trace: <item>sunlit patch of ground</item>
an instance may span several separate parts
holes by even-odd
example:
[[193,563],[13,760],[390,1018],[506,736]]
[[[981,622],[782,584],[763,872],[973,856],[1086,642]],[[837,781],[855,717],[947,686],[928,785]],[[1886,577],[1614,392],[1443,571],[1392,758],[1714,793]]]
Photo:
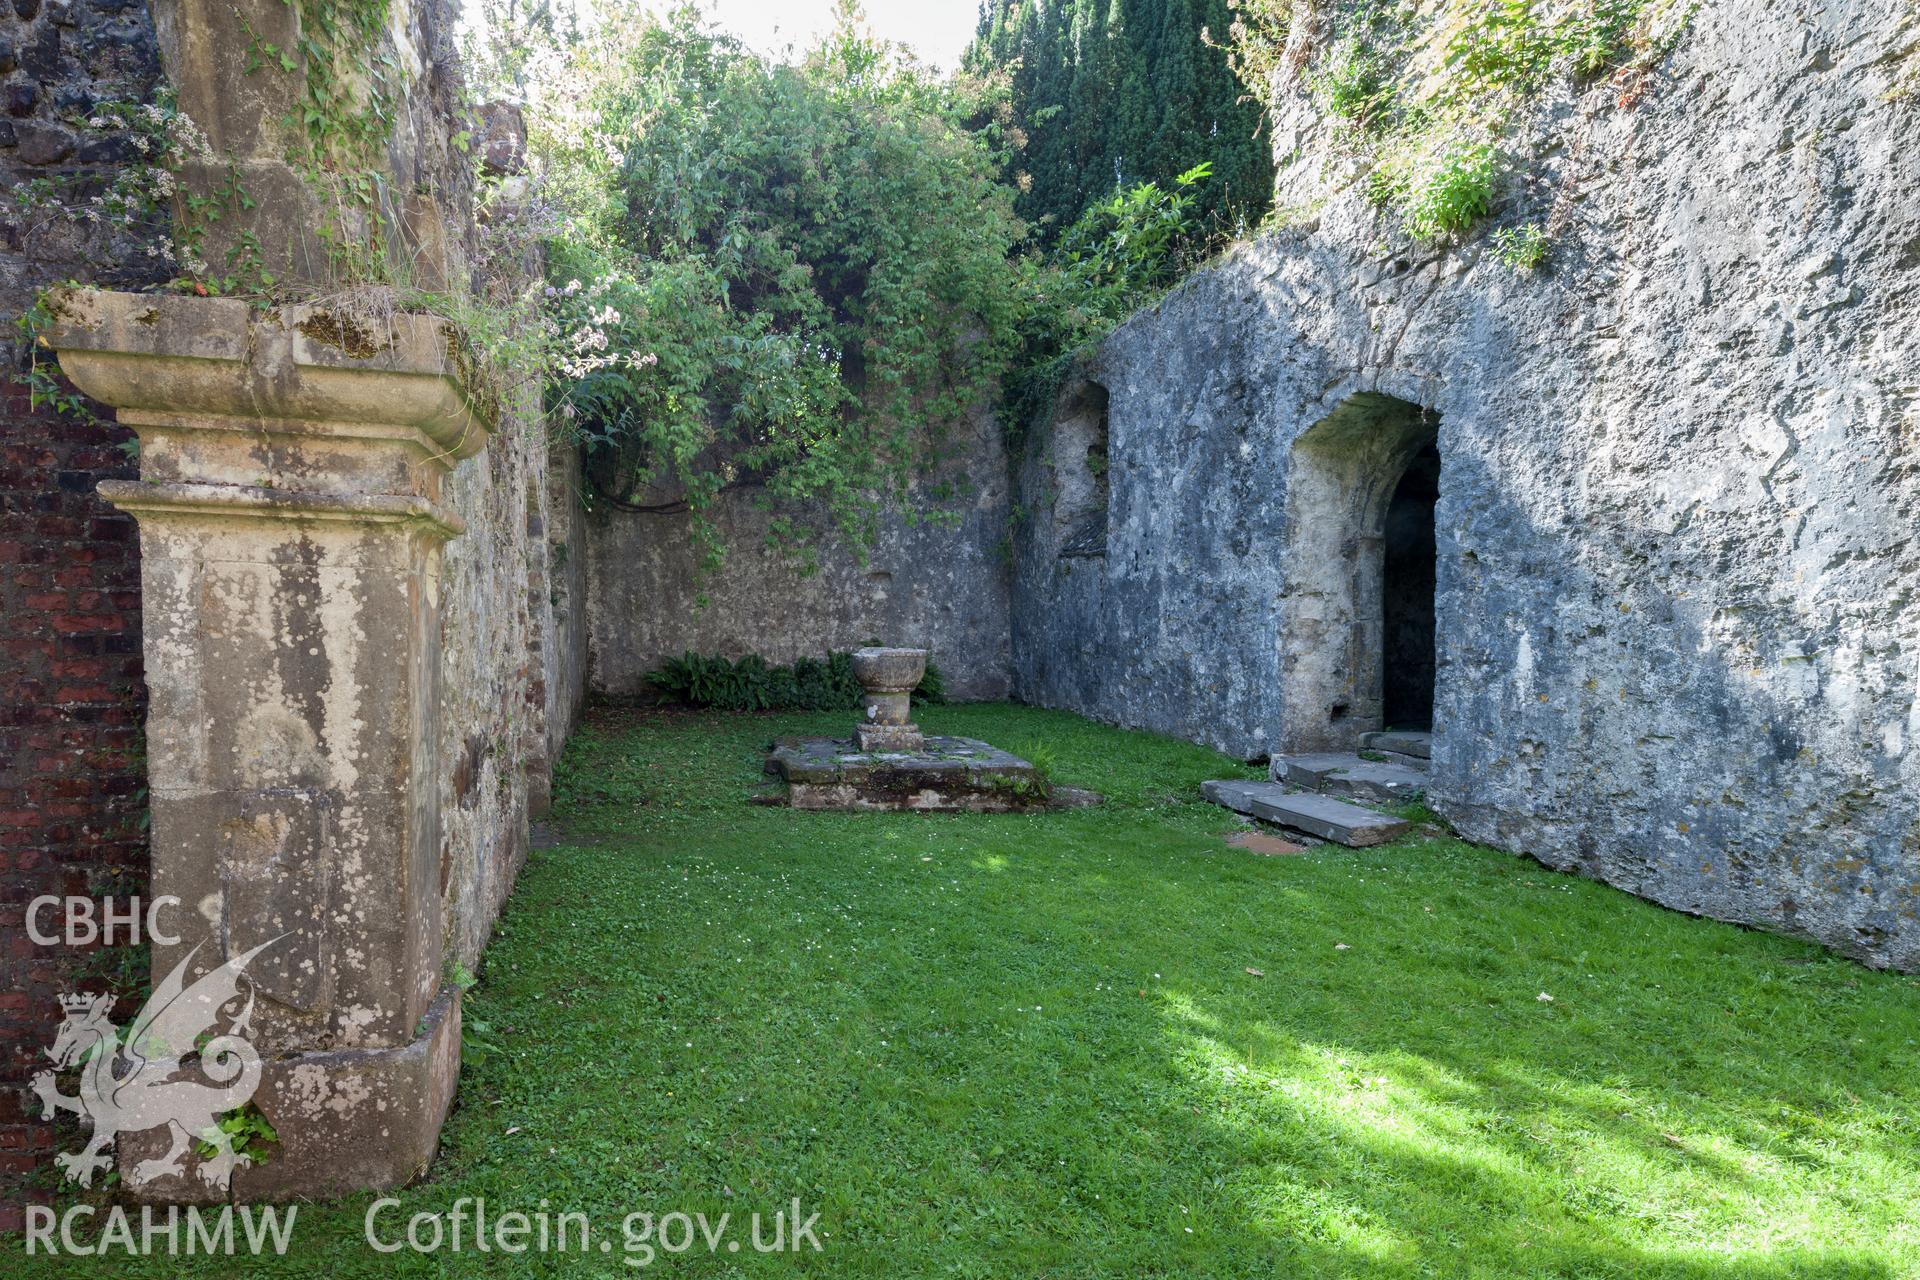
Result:
[[[1266,858],[1223,844],[1233,817],[1197,800],[1201,779],[1251,773],[1206,750],[1022,707],[972,706],[923,710],[923,726],[1052,756],[1058,781],[1107,793],[1105,807],[1028,816],[813,814],[750,806],[764,745],[777,734],[835,731],[843,718],[598,715],[569,751],[559,792],[563,844],[534,852],[466,1008],[487,1055],[468,1066],[434,1174],[380,1219],[391,1238],[413,1213],[445,1214],[460,1197],[484,1197],[490,1211],[579,1210],[600,1230],[590,1254],[374,1254],[361,1237],[370,1197],[302,1211],[294,1254],[276,1261],[29,1264],[26,1275],[630,1275],[620,1223],[629,1212],[726,1214],[741,1249],[655,1254],[651,1267],[670,1275],[805,1274],[866,1277],[1904,1277],[1920,1274],[1920,982],[1868,971],[1807,945],[1685,917],[1519,859],[1445,839]],[[757,1254],[744,1225],[800,1199],[823,1250]]]

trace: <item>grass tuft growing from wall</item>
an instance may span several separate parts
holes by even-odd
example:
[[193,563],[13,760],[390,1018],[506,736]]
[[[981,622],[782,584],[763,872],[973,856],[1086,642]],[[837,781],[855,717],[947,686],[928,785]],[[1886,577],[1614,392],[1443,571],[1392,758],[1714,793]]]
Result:
[[[1464,235],[1498,209],[1502,186],[1520,168],[1513,144],[1534,103],[1556,83],[1583,85],[1610,78],[1620,81],[1622,104],[1638,100],[1637,85],[1682,36],[1693,9],[1675,0],[1492,0],[1418,0],[1402,4],[1362,3],[1294,7],[1282,26],[1244,32],[1243,39],[1289,40],[1304,88],[1335,127],[1335,146],[1368,163],[1367,190],[1415,241],[1436,241]],[[1527,271],[1545,264],[1551,234],[1529,244]],[[1291,69],[1270,58],[1284,77]]]

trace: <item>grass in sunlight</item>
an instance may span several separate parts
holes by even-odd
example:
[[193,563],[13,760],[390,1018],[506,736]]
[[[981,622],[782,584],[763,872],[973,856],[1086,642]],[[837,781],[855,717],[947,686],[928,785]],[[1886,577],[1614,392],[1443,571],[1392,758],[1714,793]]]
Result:
[[533,853],[465,1010],[495,1049],[466,1070],[438,1163],[381,1221],[394,1238],[412,1213],[444,1214],[461,1197],[484,1197],[490,1211],[579,1210],[614,1241],[608,1254],[375,1254],[362,1239],[371,1196],[301,1209],[293,1252],[280,1259],[25,1262],[24,1275],[632,1275],[619,1226],[628,1212],[731,1215],[817,1209],[822,1252],[689,1251],[651,1259],[665,1274],[869,1277],[1903,1277],[1920,1274],[1920,982],[1865,970],[1808,945],[1689,918],[1513,857],[1444,838],[1265,858],[1224,845],[1233,817],[1197,799],[1200,780],[1250,772],[1207,750],[1025,707],[926,708],[923,726],[1052,754],[1057,781],[1107,793],[1105,807],[1033,816],[811,815],[748,805],[765,743],[779,733],[838,731],[842,717],[595,714],[564,761],[557,815],[566,843]]

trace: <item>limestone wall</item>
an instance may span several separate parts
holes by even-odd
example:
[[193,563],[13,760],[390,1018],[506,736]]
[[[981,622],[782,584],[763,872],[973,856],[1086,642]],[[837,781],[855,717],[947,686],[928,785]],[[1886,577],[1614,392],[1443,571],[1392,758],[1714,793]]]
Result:
[[510,415],[482,456],[458,467],[449,480],[449,505],[467,522],[467,532],[443,552],[444,650],[441,689],[443,875],[449,952],[471,969],[526,856],[529,818],[546,811],[552,769],[581,705],[584,631],[578,565],[567,550],[579,536],[569,455],[552,449],[544,424],[525,404]]
[[1010,692],[1008,567],[1009,487],[1006,455],[994,416],[983,409],[966,427],[959,455],[921,485],[915,501],[921,513],[948,512],[941,520],[890,515],[864,562],[836,538],[822,541],[817,572],[803,573],[785,552],[767,545],[768,517],[748,491],[723,496],[714,517],[729,554],[717,573],[699,574],[687,516],[600,510],[586,521],[591,687],[598,693],[627,697],[643,692],[645,677],[667,659],[691,650],[737,657],[755,652],[777,663],[875,641],[929,648],[952,697],[998,699]]
[[[1043,439],[1023,466],[1013,649],[1019,696],[1260,756],[1330,715],[1309,666],[1347,661],[1328,622],[1348,546],[1326,457],[1295,446],[1358,392],[1432,420],[1442,461],[1437,519],[1438,647],[1433,804],[1467,835],[1609,881],[1680,909],[1802,933],[1875,965],[1920,967],[1920,590],[1920,200],[1920,14],[1897,0],[1802,6],[1723,0],[1700,6],[1685,41],[1633,93],[1608,83],[1547,103],[1499,220],[1564,220],[1549,269],[1525,276],[1497,262],[1482,237],[1458,247],[1406,245],[1375,217],[1302,92],[1287,90],[1279,108],[1280,201],[1298,224],[1237,251],[1117,332],[1087,371],[1109,394],[1105,554],[1064,557],[1052,506],[1074,461]],[[1365,461],[1353,444],[1346,485],[1377,484],[1397,463]]]

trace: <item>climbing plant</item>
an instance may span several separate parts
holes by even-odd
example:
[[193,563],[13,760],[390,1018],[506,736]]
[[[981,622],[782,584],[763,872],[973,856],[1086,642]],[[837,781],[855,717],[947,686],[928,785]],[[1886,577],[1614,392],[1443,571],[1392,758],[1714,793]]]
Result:
[[[281,124],[288,140],[286,159],[300,171],[324,211],[316,233],[325,245],[336,283],[387,282],[392,274],[382,208],[383,160],[397,120],[403,73],[389,32],[391,0],[285,0],[298,17],[293,48],[265,39],[242,15],[237,21],[246,42],[245,69],[249,75],[296,76],[298,90]],[[272,288],[271,278],[255,281],[260,289]]]
[[1221,238],[1200,224],[1199,199],[1211,177],[1211,164],[1203,163],[1175,176],[1165,187],[1149,181],[1118,191],[1086,209],[1045,257],[1027,262],[1025,272],[1027,304],[1019,318],[1019,356],[1006,377],[1002,418],[1011,437],[1022,439],[1052,410],[1054,398],[1073,359],[1199,261]]
[[683,11],[663,20],[637,14],[612,19],[534,90],[532,144],[571,215],[565,233],[550,244],[549,313],[566,340],[549,394],[588,450],[588,470],[598,502],[631,510],[689,514],[710,566],[724,551],[707,515],[722,492],[741,491],[775,509],[776,537],[803,546],[816,526],[831,527],[857,547],[870,539],[885,505],[905,507],[910,482],[945,454],[949,428],[990,397],[1012,351],[1009,337],[1023,301],[1014,256],[1023,235],[989,130],[985,91],[949,86],[864,33],[850,12],[830,37],[791,65],[767,61]]

